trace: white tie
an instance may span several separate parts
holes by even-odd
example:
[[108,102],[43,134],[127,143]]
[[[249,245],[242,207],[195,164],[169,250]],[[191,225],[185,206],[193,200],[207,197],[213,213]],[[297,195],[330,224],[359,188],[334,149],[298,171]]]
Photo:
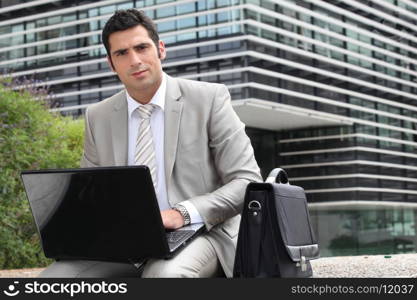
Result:
[[150,118],[155,106],[151,104],[146,104],[138,107],[138,111],[141,118],[139,126],[138,138],[137,139],[135,154],[135,165],[145,165],[149,167],[152,177],[153,183],[156,190],[157,183],[157,169],[156,162],[155,151],[152,133],[150,123]]

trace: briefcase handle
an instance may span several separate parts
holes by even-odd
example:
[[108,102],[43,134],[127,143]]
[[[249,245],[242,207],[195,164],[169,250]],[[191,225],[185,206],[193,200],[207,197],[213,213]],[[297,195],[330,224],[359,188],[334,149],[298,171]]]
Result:
[[285,184],[289,184],[288,176],[285,170],[281,168],[274,168],[269,174],[265,182],[270,183],[276,183]]

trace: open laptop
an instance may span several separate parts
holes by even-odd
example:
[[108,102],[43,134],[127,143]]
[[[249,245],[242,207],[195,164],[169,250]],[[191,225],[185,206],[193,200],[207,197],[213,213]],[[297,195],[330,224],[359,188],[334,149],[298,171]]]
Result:
[[159,208],[149,169],[145,166],[125,166],[123,167],[106,167],[75,169],[22,171],[21,176],[30,205],[34,220],[40,236],[43,249],[46,257],[57,259],[83,259],[113,261],[139,261],[145,258],[170,258],[195,237],[205,230],[203,223],[189,225],[174,231],[166,232],[163,226]]

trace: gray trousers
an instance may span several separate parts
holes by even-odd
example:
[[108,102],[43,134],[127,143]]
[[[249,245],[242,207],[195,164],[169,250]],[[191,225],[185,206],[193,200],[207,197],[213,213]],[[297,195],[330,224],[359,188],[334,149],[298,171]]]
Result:
[[211,243],[203,234],[195,239],[187,246],[171,259],[149,259],[141,271],[131,264],[123,263],[82,260],[64,260],[55,262],[45,269],[39,276],[45,278],[60,278],[97,277],[101,278],[128,277],[157,278],[177,278],[181,277],[188,278],[203,278],[221,276],[222,270],[215,251]]

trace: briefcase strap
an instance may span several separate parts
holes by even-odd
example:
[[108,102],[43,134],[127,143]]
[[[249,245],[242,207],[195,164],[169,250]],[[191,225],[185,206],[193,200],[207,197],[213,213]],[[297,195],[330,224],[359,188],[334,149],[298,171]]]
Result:
[[248,203],[247,217],[248,223],[248,236],[252,239],[248,240],[249,254],[247,257],[248,260],[245,265],[250,268],[247,270],[250,277],[253,277],[258,274],[259,269],[259,265],[262,253],[261,252],[261,244],[263,235],[264,217],[264,213],[263,213],[265,201],[265,191],[252,191],[250,194],[250,199],[254,199]]
[[281,168],[274,168],[269,174],[266,180],[264,181],[267,183],[274,183],[289,184],[288,176],[285,170]]

